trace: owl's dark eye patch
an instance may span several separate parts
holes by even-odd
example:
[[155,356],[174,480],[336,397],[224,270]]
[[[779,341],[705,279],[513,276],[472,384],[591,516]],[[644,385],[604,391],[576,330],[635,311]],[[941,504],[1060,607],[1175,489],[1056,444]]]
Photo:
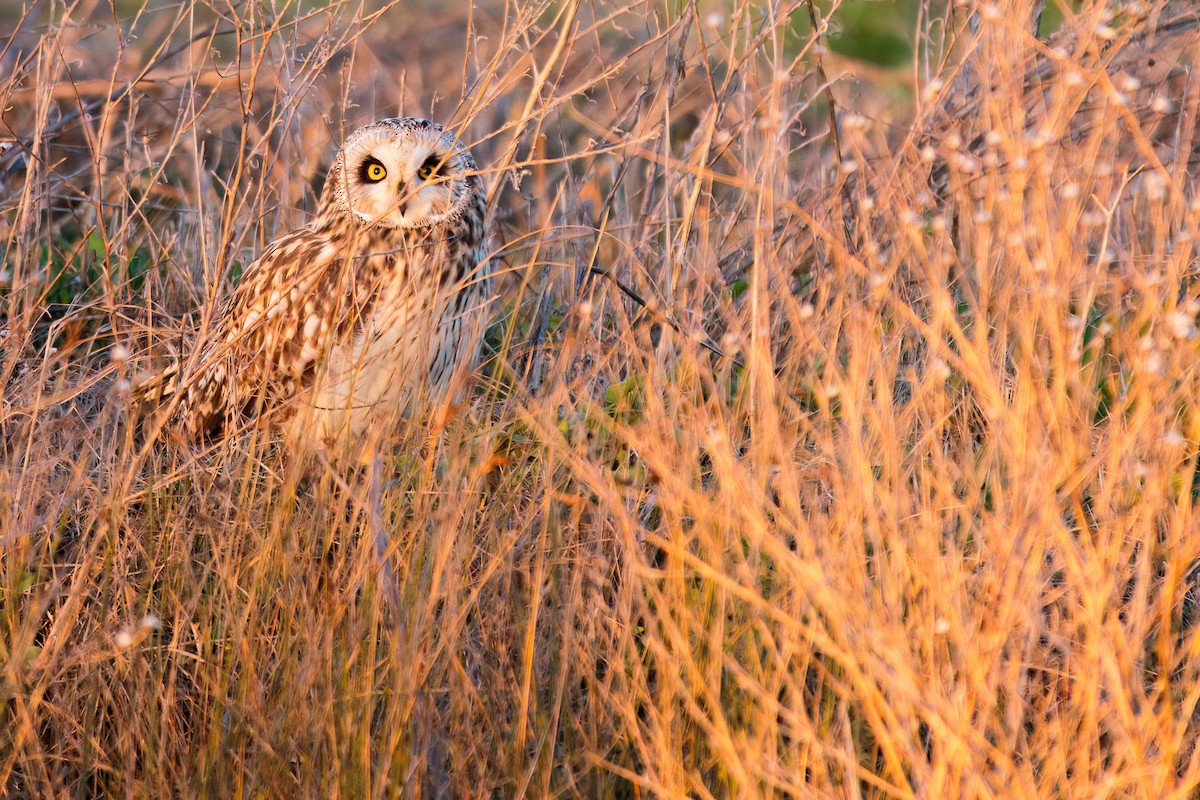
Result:
[[383,164],[377,159],[373,157],[368,157],[362,163],[360,167],[360,177],[363,182],[370,183],[377,183],[387,176],[387,171]]
[[431,154],[420,167],[417,172],[418,177],[423,180],[430,180],[437,176],[439,172],[439,167],[441,166],[443,157],[437,154]]

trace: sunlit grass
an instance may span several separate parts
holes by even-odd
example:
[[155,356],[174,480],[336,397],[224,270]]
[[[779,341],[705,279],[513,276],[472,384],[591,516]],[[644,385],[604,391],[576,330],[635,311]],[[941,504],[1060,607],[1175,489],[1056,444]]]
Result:
[[[0,376],[0,780],[10,796],[442,796],[1193,797],[1199,784],[1200,639],[1195,635],[1200,367],[1195,241],[1200,211],[1192,181],[1198,99],[1184,67],[1196,51],[1196,21],[1168,2],[1068,12],[1052,45],[1036,40],[1027,10],[989,4],[976,19],[919,15],[911,68],[884,73],[803,38],[809,6],[488,4],[459,9],[339,4],[140,7],[98,4],[35,5],[0,53],[0,136],[16,143],[0,154]],[[338,140],[362,123],[397,114],[429,116],[458,130],[487,175],[501,288],[474,394],[447,422],[421,419],[379,441],[373,468],[295,457],[273,433],[254,430],[202,448],[139,435],[125,422],[126,382],[184,352],[267,241],[306,220]],[[828,135],[831,99],[840,137]]]

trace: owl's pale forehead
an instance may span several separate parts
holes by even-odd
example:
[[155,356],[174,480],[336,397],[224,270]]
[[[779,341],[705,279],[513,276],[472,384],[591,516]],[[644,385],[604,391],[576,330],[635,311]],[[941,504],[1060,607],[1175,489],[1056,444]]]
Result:
[[454,145],[453,136],[442,131],[432,129],[399,131],[382,127],[361,130],[346,143],[346,152],[351,160],[372,156],[381,159],[385,156],[405,158],[418,154],[427,154],[433,152],[443,153]]

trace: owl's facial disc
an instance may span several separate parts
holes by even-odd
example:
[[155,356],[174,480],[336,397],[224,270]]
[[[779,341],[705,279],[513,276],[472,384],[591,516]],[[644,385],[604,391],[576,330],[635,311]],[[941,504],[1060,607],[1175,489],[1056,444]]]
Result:
[[473,166],[465,152],[455,141],[453,136],[432,123],[425,127],[409,127],[398,130],[393,125],[378,123],[361,130],[351,137],[344,150],[346,197],[350,210],[364,222],[395,228],[420,228],[435,225],[460,211],[467,191],[465,175]]

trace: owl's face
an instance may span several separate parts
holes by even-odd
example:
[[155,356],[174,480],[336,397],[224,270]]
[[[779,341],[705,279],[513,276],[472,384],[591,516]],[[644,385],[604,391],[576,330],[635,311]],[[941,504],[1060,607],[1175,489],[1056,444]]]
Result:
[[477,195],[480,185],[475,162],[453,133],[430,121],[416,118],[385,119],[355,131],[346,141],[327,180],[334,184],[326,188],[326,195],[340,209],[349,211],[364,222],[394,228],[418,228],[429,227],[459,217],[470,200]]

